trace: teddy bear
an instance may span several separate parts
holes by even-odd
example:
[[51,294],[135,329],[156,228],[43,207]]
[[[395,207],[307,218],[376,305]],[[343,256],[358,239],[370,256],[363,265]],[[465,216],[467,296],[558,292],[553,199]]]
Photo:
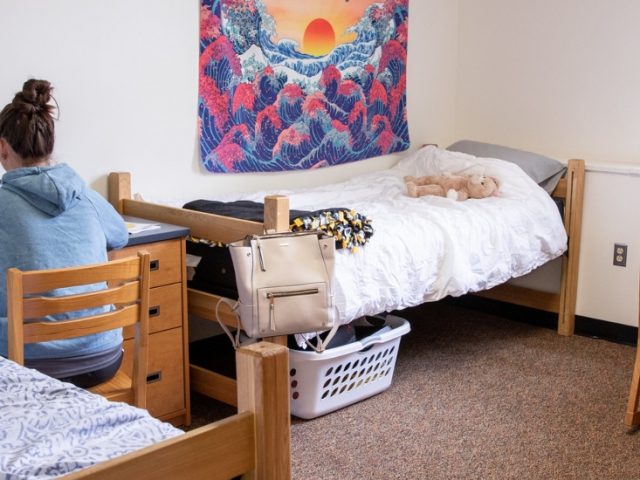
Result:
[[458,201],[462,201],[470,198],[477,199],[499,195],[500,182],[497,178],[489,176],[477,174],[469,175],[457,175],[446,173],[442,175],[427,176],[419,177],[405,176],[404,179],[407,189],[408,195],[413,198],[428,195],[433,195],[445,197]]

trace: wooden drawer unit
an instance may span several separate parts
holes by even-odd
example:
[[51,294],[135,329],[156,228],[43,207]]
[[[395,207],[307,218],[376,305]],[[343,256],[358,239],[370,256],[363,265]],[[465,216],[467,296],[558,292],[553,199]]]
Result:
[[[184,416],[186,401],[184,389],[180,387],[185,382],[185,372],[183,367],[184,349],[182,339],[182,330],[176,328],[150,335],[149,340],[149,354],[147,384],[147,409],[153,416],[166,421],[173,421]],[[126,339],[125,344],[125,356],[123,362],[123,366],[130,374],[132,367],[130,355],[133,339]]]
[[[110,258],[115,259],[135,255],[140,250],[147,250],[151,256],[149,315],[149,345],[147,399],[147,408],[153,416],[177,425],[190,423],[190,413],[188,342],[188,333],[186,304],[185,229],[163,224],[163,231],[174,228],[177,233],[171,239],[164,236],[157,240],[156,230],[152,230],[131,236],[129,246],[110,252]],[[125,341],[125,356],[123,368],[131,370],[130,347],[132,340],[132,330],[126,329],[124,333]]]

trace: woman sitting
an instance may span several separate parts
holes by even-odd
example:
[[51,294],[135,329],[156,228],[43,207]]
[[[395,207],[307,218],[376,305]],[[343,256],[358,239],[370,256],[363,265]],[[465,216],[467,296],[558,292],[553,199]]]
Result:
[[[54,269],[107,261],[107,249],[120,248],[128,242],[128,234],[122,218],[103,197],[86,186],[83,180],[66,164],[54,164],[51,159],[54,143],[54,108],[50,103],[52,89],[48,81],[31,79],[24,83],[23,88],[0,113],[0,162],[5,171],[0,188],[0,355],[7,357],[8,348],[6,272],[11,266],[24,270]],[[85,388],[104,382],[116,373],[122,361],[122,332],[118,330],[71,339],[25,345],[25,364],[49,375]],[[102,284],[67,289],[66,293],[78,293],[103,288]],[[81,316],[79,312],[50,319],[53,320]]]

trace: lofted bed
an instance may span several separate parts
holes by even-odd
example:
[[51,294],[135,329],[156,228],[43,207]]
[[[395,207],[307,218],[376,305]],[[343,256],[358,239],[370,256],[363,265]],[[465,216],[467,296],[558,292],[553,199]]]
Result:
[[237,477],[282,480],[291,477],[289,432],[290,420],[288,394],[288,356],[285,347],[263,342],[240,348],[237,353],[238,381],[238,414],[185,433],[169,424],[153,418],[145,411],[123,403],[111,402],[100,396],[59,381],[0,357],[0,401],[5,408],[0,409],[0,428],[2,440],[0,447],[0,478],[64,478],[69,480],[130,478],[141,479],[171,478],[176,479],[228,479]]
[[[443,240],[429,243],[430,248],[440,248],[437,260],[427,273],[436,286],[430,286],[427,292],[420,291],[409,300],[379,299],[385,289],[378,290],[370,283],[363,287],[353,276],[349,281],[361,289],[372,289],[374,298],[359,300],[356,306],[348,302],[358,292],[353,290],[340,293],[337,300],[341,323],[345,323],[361,315],[404,308],[426,301],[434,301],[445,296],[472,293],[494,299],[556,313],[558,317],[557,330],[560,335],[572,335],[574,329],[584,182],[584,160],[569,160],[566,165],[566,172],[552,191],[551,197],[560,200],[560,213],[554,202],[518,168],[499,160],[456,155],[427,146],[389,170],[363,177],[366,183],[383,185],[383,194],[396,195],[396,204],[376,207],[378,192],[374,190],[365,201],[356,204],[363,209],[371,208],[378,216],[373,216],[377,236],[388,239],[389,232],[380,232],[378,225],[388,225],[383,220],[384,212],[404,212],[415,204],[421,208],[412,213],[411,222],[396,224],[394,228],[410,228],[416,217],[427,216],[441,208],[454,208],[443,212],[459,220],[471,215],[486,222],[501,215],[504,228],[496,233],[490,229],[492,248],[498,236],[510,236],[509,243],[520,243],[518,233],[509,231],[510,219],[516,219],[521,236],[529,240],[523,232],[538,229],[538,224],[528,224],[529,217],[540,216],[539,224],[558,223],[562,236],[556,231],[549,240],[534,232],[524,253],[535,258],[534,262],[518,263],[524,252],[510,250],[511,245],[495,259],[496,265],[489,265],[486,276],[474,279],[474,283],[459,282],[450,259],[458,253],[453,231],[448,231],[449,225],[429,226],[408,235],[415,237],[437,230],[446,230]],[[109,200],[120,213],[150,220],[187,226],[193,236],[227,244],[250,234],[260,234],[266,231],[287,231],[290,225],[289,204],[295,201],[294,207],[310,205],[327,198],[324,187],[310,189],[304,201],[301,192],[262,192],[243,197],[252,200],[264,199],[264,222],[257,222],[132,199],[130,173],[109,174]],[[433,169],[467,170],[477,168],[490,172],[494,170],[507,179],[503,198],[463,202],[452,205],[447,198],[419,199],[411,205],[403,192],[402,176],[407,174],[416,175],[433,174]],[[562,256],[561,290],[555,294],[504,283],[510,278],[522,275],[557,256]],[[191,386],[194,390],[230,404],[236,404],[235,380],[192,364],[190,370]],[[206,320],[216,321],[215,309],[219,296],[209,292],[188,288],[188,312]],[[343,259],[343,274],[352,275],[350,264],[374,266],[381,269],[395,262],[383,258],[365,262],[356,255],[345,255]],[[337,187],[348,195],[340,198],[352,203],[359,192],[358,179],[353,179]],[[237,319],[230,310],[222,309],[222,321],[231,326],[236,326]],[[469,239],[470,248],[487,249],[480,237]],[[504,207],[510,202],[515,206],[514,214]],[[463,252],[473,258],[478,255],[477,250],[470,252]],[[425,265],[431,260],[420,258],[418,264]],[[336,263],[336,275],[344,276]],[[366,275],[380,277],[379,270]],[[550,250],[540,255],[537,248]],[[362,251],[375,249],[366,245]],[[502,262],[511,262],[505,269]],[[274,339],[281,343],[286,339]],[[477,270],[479,265],[469,267]]]

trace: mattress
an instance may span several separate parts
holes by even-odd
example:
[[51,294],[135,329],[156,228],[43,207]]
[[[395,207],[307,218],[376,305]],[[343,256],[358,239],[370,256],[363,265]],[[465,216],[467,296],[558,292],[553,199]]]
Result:
[[113,402],[67,383],[64,383],[0,357],[0,478],[7,479],[40,478],[54,478],[130,452],[181,434],[181,430],[150,416],[147,411],[123,403]]

